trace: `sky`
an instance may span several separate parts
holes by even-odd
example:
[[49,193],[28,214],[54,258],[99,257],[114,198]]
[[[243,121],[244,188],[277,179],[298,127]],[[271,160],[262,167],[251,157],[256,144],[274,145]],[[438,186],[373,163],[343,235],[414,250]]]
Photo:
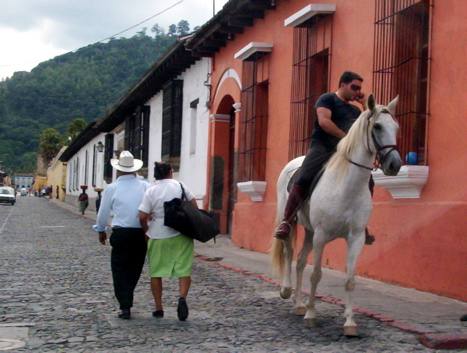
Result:
[[213,16],[213,2],[215,2],[215,12],[219,11],[227,0],[107,0],[82,0],[78,1],[62,0],[1,0],[0,21],[0,80],[12,76],[15,71],[29,71],[41,62],[65,53],[96,42],[111,36],[156,14],[174,5],[172,8],[132,30],[117,36],[131,36],[144,27],[148,27],[147,34],[151,34],[150,29],[156,22],[167,30],[169,25],[184,19],[189,22],[191,28],[204,23]]

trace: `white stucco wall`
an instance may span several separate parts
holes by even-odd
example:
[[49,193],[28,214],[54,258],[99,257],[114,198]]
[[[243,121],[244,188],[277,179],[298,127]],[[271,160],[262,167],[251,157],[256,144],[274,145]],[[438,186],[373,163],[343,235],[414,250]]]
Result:
[[[88,187],[87,192],[90,198],[94,198],[98,196],[94,190],[92,182],[92,175],[93,159],[94,145],[97,145],[100,140],[105,145],[105,134],[101,133],[90,141],[77,152],[67,163],[66,190],[67,195],[78,196],[81,192],[80,185],[87,185]],[[104,156],[104,152],[96,152],[96,176],[95,185],[96,187],[105,188],[106,183],[103,179]],[[77,188],[70,185],[76,161],[79,157],[79,168]],[[87,180],[85,180],[85,159],[86,151],[88,151]]]
[[[210,58],[205,58],[198,61],[189,68],[177,78],[183,80],[183,108],[180,171],[173,176],[179,180],[183,181],[194,194],[199,201],[199,206],[203,205],[201,201],[206,195],[207,165],[209,111],[205,104],[209,99],[209,89],[204,84],[208,77],[208,72],[210,72]],[[148,161],[149,171],[148,180],[154,181],[153,171],[154,161],[161,161],[162,119],[162,104],[163,92],[161,90],[146,103],[150,108],[150,121],[149,159]],[[190,108],[190,103],[198,99],[200,99],[196,110]],[[195,149],[191,152],[191,147],[193,132],[195,133],[196,144]],[[195,122],[196,129],[192,130],[193,126],[192,122]]]
[[161,156],[162,126],[162,108],[163,92],[159,91],[156,95],[151,98],[146,104],[150,106],[150,120],[149,127],[150,125],[149,140],[148,167],[148,181],[154,181],[153,168],[154,170],[154,162],[161,160]]
[[[185,183],[195,195],[198,200],[203,199],[206,195],[208,143],[209,115],[209,111],[205,103],[209,101],[209,89],[204,83],[208,78],[208,73],[210,70],[211,59],[207,58],[198,61],[181,75],[181,79],[183,79],[183,112],[181,153],[180,168],[178,177]],[[199,100],[196,110],[191,109],[189,104],[197,99]],[[194,151],[191,151],[192,145],[193,131],[196,143]],[[193,130],[193,122],[197,127]]]

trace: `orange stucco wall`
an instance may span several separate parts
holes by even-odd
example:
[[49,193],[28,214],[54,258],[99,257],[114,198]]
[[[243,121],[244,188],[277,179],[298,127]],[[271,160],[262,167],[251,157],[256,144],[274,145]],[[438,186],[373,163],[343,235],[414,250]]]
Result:
[[[378,239],[371,247],[365,247],[358,264],[359,274],[378,279],[457,298],[467,300],[467,167],[467,102],[464,85],[467,78],[467,20],[467,2],[454,0],[435,1],[432,10],[431,70],[427,148],[429,172],[429,178],[420,198],[412,200],[394,200],[386,190],[377,187],[370,227]],[[266,177],[267,187],[263,202],[253,204],[247,195],[239,193],[233,214],[232,240],[240,246],[262,252],[269,251],[275,219],[276,193],[275,184],[280,171],[288,159],[288,147],[292,69],[293,29],[283,27],[283,20],[310,3],[307,1],[277,1],[276,9],[267,11],[264,18],[255,20],[254,25],[238,35],[216,54],[212,79],[213,87],[217,87],[224,71],[232,67],[241,76],[242,62],[233,58],[236,52],[252,41],[273,43],[274,47],[269,59],[269,109]],[[337,89],[338,76],[345,70],[353,70],[363,75],[365,92],[371,92],[374,34],[374,0],[334,0],[337,6],[333,21],[332,48],[330,59],[330,78],[331,90]],[[323,262],[326,266],[341,270],[345,268],[345,245],[343,241],[337,241],[327,246]],[[213,114],[224,95],[229,94],[239,100],[239,88],[224,80],[227,85],[213,92]]]

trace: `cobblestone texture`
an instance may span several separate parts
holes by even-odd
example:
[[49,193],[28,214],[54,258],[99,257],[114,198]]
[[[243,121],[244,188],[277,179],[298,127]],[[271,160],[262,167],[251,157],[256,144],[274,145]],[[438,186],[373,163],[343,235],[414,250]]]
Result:
[[[190,316],[187,322],[179,322],[176,317],[177,282],[173,280],[164,282],[165,319],[156,319],[151,316],[153,308],[146,269],[138,286],[132,320],[124,321],[116,318],[116,302],[113,296],[110,266],[110,247],[98,245],[96,234],[90,230],[92,222],[61,209],[44,199],[23,196],[14,207],[0,206],[0,327],[12,324],[29,328],[26,346],[14,352],[113,352],[375,352],[402,352],[425,351],[434,352],[418,343],[415,336],[387,326],[380,322],[361,315],[355,316],[360,327],[361,338],[348,339],[342,335],[342,308],[318,301],[319,326],[312,329],[304,327],[302,319],[290,313],[291,303],[278,298],[278,288],[253,277],[226,270],[213,263],[197,260],[194,267],[193,284],[188,300]],[[10,215],[2,231],[2,226],[11,211]]]

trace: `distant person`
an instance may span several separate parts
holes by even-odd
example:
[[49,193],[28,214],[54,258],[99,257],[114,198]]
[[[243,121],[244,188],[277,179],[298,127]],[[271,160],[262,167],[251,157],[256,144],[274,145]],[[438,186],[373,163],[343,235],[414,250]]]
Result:
[[[177,311],[178,319],[183,322],[187,319],[189,312],[186,300],[191,283],[191,278],[194,246],[193,239],[181,234],[174,229],[164,225],[164,202],[182,197],[182,184],[173,179],[171,164],[156,162],[154,170],[155,184],[148,189],[139,208],[140,212],[140,221],[148,240],[148,251],[149,271],[151,279],[151,287],[155,303],[155,310],[152,315],[157,318],[162,318],[164,314],[162,302],[162,278],[169,278],[174,277],[179,279],[179,295]],[[186,198],[196,206],[196,201],[193,194],[183,185]]]
[[95,201],[96,214],[97,213],[98,213],[100,206],[102,198],[101,194],[103,189],[99,188],[96,188],[95,191],[96,191],[98,195]]
[[111,159],[111,166],[117,170],[117,180],[108,186],[104,191],[102,199],[97,216],[96,225],[92,228],[99,233],[99,240],[101,244],[106,245],[107,235],[105,231],[110,215],[114,215],[111,222],[112,232],[109,242],[112,247],[111,256],[111,266],[115,295],[119,303],[121,312],[118,317],[122,319],[130,319],[134,296],[134,291],[140,277],[145,260],[147,247],[145,236],[138,218],[138,208],[149,185],[147,182],[137,178],[135,172],[141,168],[143,164],[141,160],[135,159],[129,151],[122,151],[118,159]]
[[60,189],[58,185],[56,187],[56,199],[59,199],[59,191]]
[[78,198],[79,204],[79,210],[82,215],[84,215],[87,208],[89,204],[89,200],[88,196],[86,192],[86,188],[82,188],[82,192],[79,196]]

